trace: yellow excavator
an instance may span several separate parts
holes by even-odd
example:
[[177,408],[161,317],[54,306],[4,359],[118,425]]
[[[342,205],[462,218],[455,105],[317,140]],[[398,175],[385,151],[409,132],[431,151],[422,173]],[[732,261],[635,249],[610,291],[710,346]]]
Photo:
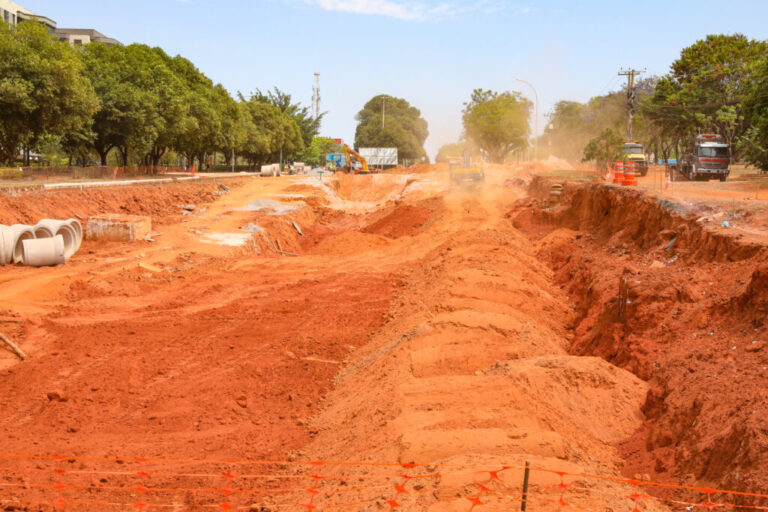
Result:
[[[346,165],[342,169],[347,173],[365,174],[369,174],[370,172],[366,159],[358,153],[345,144],[344,147],[344,151],[346,159]],[[353,165],[352,156],[359,163],[361,167],[357,168]]]

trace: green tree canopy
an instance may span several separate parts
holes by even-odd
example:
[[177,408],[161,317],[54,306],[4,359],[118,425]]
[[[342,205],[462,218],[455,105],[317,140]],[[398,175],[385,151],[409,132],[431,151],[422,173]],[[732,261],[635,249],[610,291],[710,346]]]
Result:
[[599,136],[594,138],[589,141],[584,150],[583,162],[595,161],[599,169],[603,170],[607,168],[611,162],[621,158],[623,139],[619,134],[608,128],[607,127]]
[[81,74],[82,65],[75,50],[59,41],[43,26],[35,22],[25,22],[16,27],[10,27],[4,23],[0,23],[0,160],[12,163],[21,144],[33,146],[42,135],[61,135],[82,130],[98,106],[98,101],[88,80]]
[[531,106],[530,102],[519,93],[504,92],[500,93],[488,90],[476,89],[472,94],[470,102],[464,104],[463,121],[466,136],[474,142],[487,156],[491,162],[502,163],[510,152],[527,147],[530,130],[528,120]]
[[386,95],[378,95],[368,101],[355,117],[358,122],[355,137],[355,147],[397,147],[399,158],[414,161],[419,161],[426,158],[426,152],[423,146],[428,134],[428,123],[421,116],[420,110],[410,105],[406,100]]
[[240,112],[244,125],[244,135],[242,145],[237,152],[247,158],[252,165],[277,161],[282,150],[284,156],[300,152],[304,147],[300,127],[290,115],[284,113],[276,106],[270,103],[261,102],[255,96],[246,101],[241,94]]
[[447,162],[449,158],[462,158],[464,154],[466,147],[466,143],[462,142],[455,143],[449,143],[444,145],[439,148],[435,161],[438,163],[443,163]]
[[749,123],[749,127],[739,141],[737,146],[744,159],[764,172],[768,172],[768,93],[768,58],[765,58],[755,71],[750,89],[746,95],[744,103],[745,114]]
[[741,34],[729,35],[711,35],[682,50],[679,58],[672,64],[670,74],[659,82],[654,100],[647,107],[652,118],[666,132],[676,131],[681,138],[688,138],[699,132],[714,132],[723,136],[731,144],[746,131],[746,126],[743,104],[746,93],[750,90],[754,72],[768,53],[768,42],[752,40]]
[[[81,57],[84,64],[84,75],[92,84],[100,101],[100,107],[93,117],[91,126],[92,136],[90,143],[95,152],[99,155],[102,165],[106,165],[108,153],[114,148],[119,148],[125,164],[131,150],[140,154],[150,151],[165,125],[171,120],[161,103],[161,96],[171,92],[172,73],[163,65],[160,56],[144,45],[115,46],[109,47],[99,43],[87,44],[82,50]],[[179,94],[177,86],[174,91]]]
[[326,113],[321,113],[317,119],[312,117],[309,107],[303,106],[299,103],[293,103],[291,95],[283,92],[275,86],[272,91],[268,91],[266,94],[257,89],[251,98],[262,103],[270,104],[276,107],[284,114],[292,118],[298,126],[300,130],[303,143],[303,148],[309,146],[319,131],[321,122]]
[[310,145],[303,150],[297,155],[297,159],[313,166],[325,166],[325,159],[327,154],[340,152],[342,148],[332,140],[324,137],[314,137]]

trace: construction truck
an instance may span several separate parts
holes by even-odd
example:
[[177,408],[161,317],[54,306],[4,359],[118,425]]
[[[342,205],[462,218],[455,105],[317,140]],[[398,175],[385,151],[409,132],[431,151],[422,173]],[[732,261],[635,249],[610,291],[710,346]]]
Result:
[[482,184],[485,180],[485,172],[480,168],[472,166],[471,157],[466,153],[463,157],[452,157],[448,158],[450,176],[452,184],[462,185],[463,184]]
[[730,153],[729,146],[719,134],[702,134],[695,137],[683,155],[682,162],[678,165],[678,169],[682,175],[692,181],[718,179],[724,183],[729,175]]
[[[346,165],[342,168],[346,173],[369,174],[370,172],[366,159],[358,153],[345,144],[343,147],[346,160]],[[356,162],[353,162],[353,156]]]
[[645,153],[643,144],[639,141],[624,141],[622,148],[623,157],[625,162],[634,162],[636,174],[643,176],[647,175],[649,168]]

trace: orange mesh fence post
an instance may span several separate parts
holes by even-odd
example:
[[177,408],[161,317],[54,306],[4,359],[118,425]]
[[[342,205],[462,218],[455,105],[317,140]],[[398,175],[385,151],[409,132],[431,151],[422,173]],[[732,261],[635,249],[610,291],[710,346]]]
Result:
[[522,493],[523,493],[521,503],[521,512],[526,512],[528,497],[528,492],[530,472],[530,461],[525,461],[525,467],[523,484]]

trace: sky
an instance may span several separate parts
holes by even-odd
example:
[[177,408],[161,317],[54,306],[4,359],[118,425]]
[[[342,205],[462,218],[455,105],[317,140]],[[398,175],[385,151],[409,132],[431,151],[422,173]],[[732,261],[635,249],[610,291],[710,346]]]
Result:
[[404,98],[421,111],[430,128],[425,146],[432,159],[441,145],[461,138],[461,110],[475,88],[518,91],[535,101],[533,89],[515,79],[522,78],[534,86],[539,98],[538,128],[542,133],[553,105],[560,100],[586,101],[593,96],[620,89],[625,79],[616,75],[621,68],[646,69],[645,76],[664,74],[683,48],[711,33],[742,33],[753,39],[768,39],[768,1],[650,0],[637,1],[609,0],[130,0],[15,0],[30,11],[54,19],[61,28],[93,28],[126,44],[136,42],[162,47],[168,54],[185,56],[214,81],[223,84],[233,95],[278,87],[308,106],[311,102],[314,73],[320,72],[321,110],[327,112],[320,134],[354,143],[355,115],[370,98],[382,93]]

